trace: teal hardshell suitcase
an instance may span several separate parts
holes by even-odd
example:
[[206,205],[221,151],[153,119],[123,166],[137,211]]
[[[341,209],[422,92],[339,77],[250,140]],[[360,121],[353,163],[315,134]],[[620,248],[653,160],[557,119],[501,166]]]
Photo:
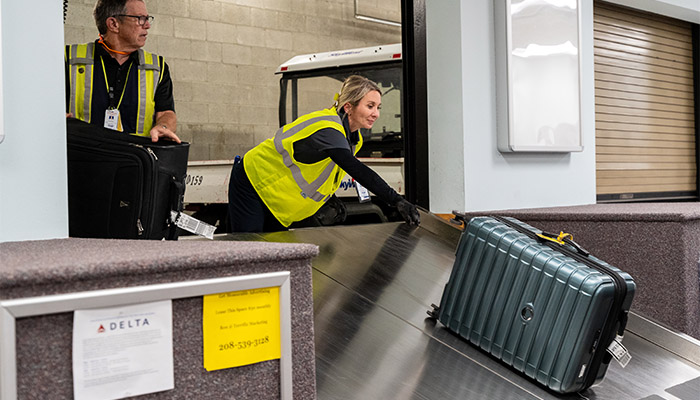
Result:
[[602,381],[613,353],[620,357],[621,340],[636,286],[631,276],[590,255],[565,234],[555,235],[548,234],[513,218],[475,217],[468,222],[459,242],[454,265],[439,306],[428,312],[449,329],[513,368],[552,390],[561,393],[578,392]]

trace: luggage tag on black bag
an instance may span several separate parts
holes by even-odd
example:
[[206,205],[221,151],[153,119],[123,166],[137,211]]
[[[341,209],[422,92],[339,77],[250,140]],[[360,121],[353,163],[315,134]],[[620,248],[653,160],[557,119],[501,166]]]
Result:
[[360,203],[364,203],[365,202],[370,201],[371,198],[368,190],[357,181],[353,179]]
[[205,237],[209,239],[213,239],[213,235],[216,227],[199,220],[186,214],[181,212],[171,211],[171,219],[177,227],[194,234]]
[[624,369],[632,358],[628,350],[623,346],[621,342],[623,337],[618,335],[612,342],[608,347],[607,350]]

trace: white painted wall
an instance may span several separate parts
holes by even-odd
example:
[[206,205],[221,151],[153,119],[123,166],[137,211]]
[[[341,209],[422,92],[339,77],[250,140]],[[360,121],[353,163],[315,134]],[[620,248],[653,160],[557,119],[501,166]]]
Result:
[[8,241],[31,240],[68,237],[68,220],[64,96],[62,2],[57,0],[1,0],[0,7],[2,35],[1,52],[3,80],[2,94],[4,102],[3,121],[6,137],[0,145],[0,242]]
[[[582,29],[581,52],[583,64],[582,79],[582,112],[583,152],[551,154],[514,153],[504,154],[498,152],[496,141],[496,106],[494,16],[492,0],[453,0],[449,1],[428,1],[426,6],[429,141],[430,151],[430,209],[437,213],[448,213],[454,210],[480,211],[484,210],[590,204],[595,202],[595,156],[592,25],[592,1],[584,0],[582,6]],[[435,57],[439,52],[456,53],[445,57]],[[444,22],[446,16],[460,21]],[[445,118],[446,112],[460,115]]]
[[[427,0],[426,7],[429,151],[430,209],[436,213],[448,213],[454,210],[473,211],[590,204],[595,203],[595,131],[593,41],[593,0],[581,0],[582,26],[581,50],[582,66],[582,118],[583,152],[563,154],[501,153],[497,151],[496,138],[495,34],[493,0]],[[607,0],[615,3],[700,24],[700,0]]]
[[[426,7],[427,45],[426,51],[428,79],[429,139],[429,158],[430,206],[432,211],[436,210],[435,205],[439,203],[441,212],[463,209],[466,181],[465,166],[466,142],[467,138],[465,134],[470,128],[464,125],[469,116],[464,111],[467,102],[471,108],[474,98],[464,95],[473,89],[464,86],[476,82],[465,74],[465,68],[472,70],[482,67],[482,63],[474,63],[468,50],[470,40],[463,41],[465,27],[461,26],[462,18],[462,9],[467,7],[457,1],[428,1]],[[488,54],[488,47],[481,51]],[[489,44],[482,43],[486,48]]]

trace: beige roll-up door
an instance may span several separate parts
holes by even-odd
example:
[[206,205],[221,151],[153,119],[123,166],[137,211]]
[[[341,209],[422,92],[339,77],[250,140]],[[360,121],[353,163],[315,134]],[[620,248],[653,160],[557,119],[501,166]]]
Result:
[[630,9],[597,0],[594,4],[594,30],[596,130],[597,193],[599,201],[624,200],[650,198],[681,198],[697,196],[696,139],[694,113],[692,36],[691,23]]

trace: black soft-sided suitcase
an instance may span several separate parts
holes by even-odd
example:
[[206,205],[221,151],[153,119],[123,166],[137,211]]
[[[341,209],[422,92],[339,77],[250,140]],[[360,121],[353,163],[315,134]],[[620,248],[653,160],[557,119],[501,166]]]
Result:
[[635,288],[631,276],[590,255],[564,234],[550,235],[513,218],[475,217],[468,222],[459,242],[453,269],[439,306],[428,312],[451,330],[513,368],[552,390],[560,393],[577,392],[600,382],[605,374],[612,355],[606,349],[623,334]]
[[130,135],[113,131],[71,118],[67,120],[69,223],[69,233],[71,237],[150,239],[177,239],[178,229],[171,220],[171,211],[182,211],[189,144],[164,140],[154,143],[149,138]]

